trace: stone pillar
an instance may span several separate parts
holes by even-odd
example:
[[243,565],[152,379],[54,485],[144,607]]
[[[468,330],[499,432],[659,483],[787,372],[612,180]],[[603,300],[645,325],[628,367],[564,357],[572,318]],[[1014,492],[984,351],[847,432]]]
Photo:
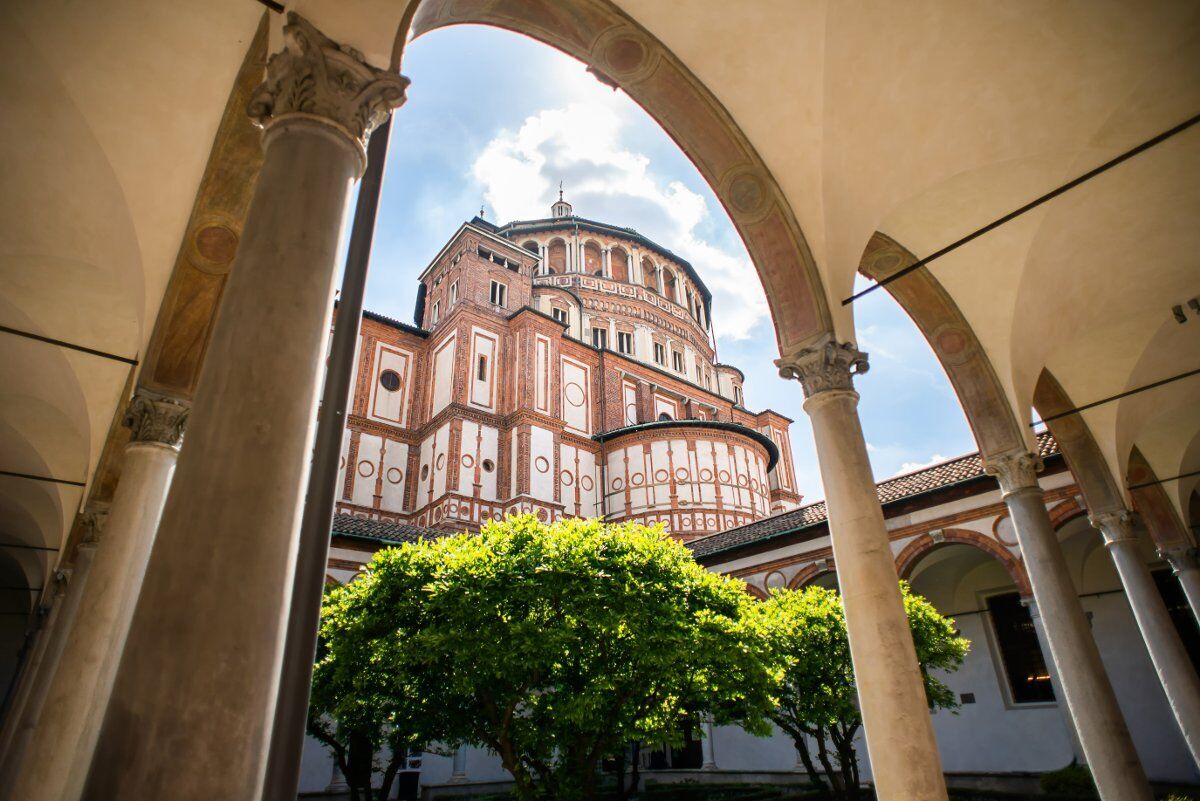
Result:
[[602,250],[602,272],[604,278],[612,278],[611,265],[611,252],[610,248],[606,247]]
[[120,475],[80,605],[49,688],[41,718],[32,735],[14,785],[13,798],[50,801],[79,797],[95,746],[176,463],[188,414],[187,404],[139,391],[133,396],[122,423],[131,430]]
[[15,697],[5,720],[3,760],[0,770],[0,798],[8,798],[17,774],[23,763],[23,755],[40,718],[47,695],[72,626],[96,551],[95,538],[103,524],[104,512],[87,512],[84,525],[89,529],[84,540],[76,548],[72,564],[57,571],[55,576],[56,586],[54,605],[39,638],[36,655],[27,665],[22,678],[20,691]]
[[1082,764],[1086,759],[1065,701],[1066,697],[1053,662],[1037,602],[1032,598],[1023,598],[1021,602],[1029,612],[1041,652],[1045,661],[1056,703],[1076,761]]
[[549,272],[548,251],[548,246],[542,243],[539,247],[539,262],[537,272],[538,275],[544,275]]
[[1193,667],[1151,574],[1139,551],[1139,545],[1132,528],[1130,514],[1126,511],[1095,514],[1091,519],[1092,525],[1100,531],[1119,575],[1138,626],[1170,706],[1194,761],[1200,767],[1200,678]]
[[997,478],[1013,524],[1041,617],[1052,660],[1078,737],[1103,801],[1151,801],[1150,787],[1106,674],[1046,508],[1043,493],[1036,479],[1037,456],[1020,452],[987,460],[986,471]]
[[627,260],[627,276],[630,283],[642,285],[642,278],[639,265],[635,261],[634,257],[632,253],[627,252],[626,256]]
[[711,718],[706,718],[703,724],[704,732],[703,731],[702,749],[703,757],[702,770],[717,770],[717,765],[715,759],[715,749],[713,737],[714,729]]
[[1193,613],[1200,623],[1200,566],[1197,559],[1197,549],[1186,545],[1177,545],[1159,550],[1159,554],[1169,563],[1174,574],[1180,582]]
[[289,13],[283,32],[284,50],[270,57],[264,83],[255,91],[247,112],[263,129],[264,161],[200,376],[189,423],[188,445],[181,453],[83,797],[94,800],[170,798],[182,801],[260,798],[280,672],[283,638],[330,324],[339,244],[350,190],[364,167],[366,138],[404,98],[407,79],[363,63],[359,54],[328,39],[297,14]]
[[811,418],[822,480],[825,488],[834,558],[837,568],[868,753],[880,801],[945,801],[947,793],[927,699],[900,590],[897,573],[856,408],[859,397],[853,388],[852,375],[867,372],[867,355],[827,337],[824,343],[785,356],[777,361],[782,377],[800,379],[806,398],[804,408]]
[[467,780],[466,745],[456,748],[452,756],[452,770],[450,779],[450,783],[465,783]]

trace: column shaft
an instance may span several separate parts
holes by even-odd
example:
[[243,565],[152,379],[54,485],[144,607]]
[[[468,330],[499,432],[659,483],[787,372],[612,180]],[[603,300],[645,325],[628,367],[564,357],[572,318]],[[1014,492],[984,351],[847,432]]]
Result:
[[41,717],[45,701],[72,628],[89,575],[96,549],[94,541],[86,541],[77,547],[64,594],[56,605],[58,609],[54,614],[54,619],[43,633],[47,639],[45,648],[35,672],[30,674],[29,682],[19,709],[15,704],[11,711],[13,731],[4,755],[3,769],[0,773],[0,797],[8,798],[17,774],[21,767],[25,751]]
[[81,792],[112,686],[177,458],[186,412],[183,405],[136,395],[125,420],[134,430],[134,438],[125,450],[124,463],[79,608],[49,691],[40,722],[33,734],[14,787],[13,797],[32,801],[77,798]]
[[248,110],[264,130],[265,159],[198,383],[187,440],[165,508],[84,795],[91,800],[158,798],[197,801],[259,798],[279,676],[282,644],[331,313],[338,247],[350,188],[363,167],[365,137],[403,97],[405,78],[369,67],[292,12],[284,29],[285,50],[274,55]]
[[1104,668],[1046,508],[1043,493],[1036,480],[1036,458],[1028,453],[990,459],[986,469],[998,478],[1012,520],[1055,667],[1076,732],[1103,801],[1151,801],[1150,788]]
[[1102,533],[1149,654],[1170,706],[1194,761],[1200,767],[1200,678],[1193,667],[1151,574],[1139,551],[1139,546],[1130,524],[1128,513],[1098,514],[1092,522]]
[[1085,763],[1086,759],[1065,700],[1066,696],[1062,688],[1057,669],[1054,665],[1040,612],[1034,599],[1029,598],[1022,601],[1029,611],[1040,649],[1046,662],[1046,669],[1049,674],[1053,692],[1067,736],[1071,743],[1074,756],[1078,762]]
[[1174,574],[1179,581],[1194,615],[1200,623],[1200,565],[1197,564],[1196,549],[1189,546],[1176,546],[1160,550],[1160,555],[1168,561],[1172,568]]
[[851,374],[866,372],[866,356],[849,346],[831,342],[778,361],[783,376],[800,378],[807,397],[804,408],[811,418],[828,511],[834,558],[836,563],[867,746],[878,798],[882,801],[945,801],[947,793],[928,703],[861,427],[856,409],[859,396],[852,389]]

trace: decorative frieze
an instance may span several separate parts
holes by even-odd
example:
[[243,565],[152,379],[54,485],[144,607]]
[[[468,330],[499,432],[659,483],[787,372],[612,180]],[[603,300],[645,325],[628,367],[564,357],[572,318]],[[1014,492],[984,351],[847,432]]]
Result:
[[182,442],[188,418],[190,406],[186,402],[153,394],[143,391],[138,391],[131,400],[122,421],[123,425],[131,430],[131,442],[152,442],[178,448]]
[[782,378],[800,380],[806,398],[810,398],[819,393],[829,391],[853,391],[853,376],[866,373],[869,367],[867,354],[858,350],[850,343],[839,343],[828,335],[823,343],[786,355],[775,361]]
[[366,63],[362,54],[353,48],[333,42],[305,19],[294,12],[289,12],[287,24],[283,27],[284,49],[270,57],[267,65],[266,78],[255,90],[247,107],[247,114],[256,125],[265,129],[288,117],[301,117],[320,121],[341,131],[357,144],[365,160],[366,144],[371,132],[387,118],[391,111],[404,103],[409,80],[399,74],[376,68]]

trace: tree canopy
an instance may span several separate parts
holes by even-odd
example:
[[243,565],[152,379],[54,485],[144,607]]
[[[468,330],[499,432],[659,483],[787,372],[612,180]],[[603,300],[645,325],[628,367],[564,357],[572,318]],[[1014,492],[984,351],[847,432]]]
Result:
[[322,707],[334,719],[377,721],[408,743],[474,744],[494,749],[514,779],[518,798],[588,798],[601,760],[620,752],[629,740],[679,741],[682,723],[710,715],[715,723],[737,723],[754,734],[767,734],[785,653],[764,650],[761,623],[740,581],[710,573],[696,563],[687,550],[657,527],[572,520],[546,525],[527,515],[487,525],[476,535],[461,535],[383,550],[377,554],[360,578],[329,593],[322,617],[323,654],[317,667],[317,677],[335,689]]
[[[786,665],[784,680],[778,691],[779,705],[770,717],[777,725],[792,737],[804,766],[815,784],[825,787],[836,799],[856,799],[859,787],[859,773],[854,739],[862,723],[857,702],[857,694],[841,598],[836,591],[813,586],[800,590],[777,590],[756,608],[757,619],[770,648]],[[937,670],[954,671],[962,664],[970,643],[957,635],[952,620],[944,617],[923,597],[912,594],[906,582],[900,584],[931,709],[952,709],[958,706],[954,693],[930,671]],[[809,738],[817,753],[815,762]]]

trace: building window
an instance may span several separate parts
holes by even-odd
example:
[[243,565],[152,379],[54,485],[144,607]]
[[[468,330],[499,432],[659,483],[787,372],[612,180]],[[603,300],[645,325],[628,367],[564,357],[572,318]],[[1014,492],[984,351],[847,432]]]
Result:
[[489,473],[493,472],[495,469],[495,465],[493,461],[489,459],[484,459],[481,464],[483,471]]
[[438,322],[440,315],[440,301],[433,303],[431,318],[431,324],[435,324]]
[[734,401],[736,406],[743,406],[742,390],[739,385],[734,385]]
[[677,351],[673,351],[672,356],[673,365],[675,372],[684,373],[684,355]]
[[552,307],[552,316],[563,325],[567,325],[569,322],[569,312],[565,309],[557,307]]
[[382,372],[379,379],[381,386],[386,390],[390,392],[395,392],[399,390],[401,385],[401,379],[396,371],[388,369]]
[[458,299],[458,281],[456,280],[451,283],[449,290],[449,304],[452,306],[456,304]]
[[655,342],[654,345],[654,361],[658,364],[665,365],[665,347],[660,343]]
[[991,596],[986,601],[1011,694],[1014,703],[1028,703],[1051,702],[1055,700],[1050,678],[1030,613],[1021,602],[1019,594],[1014,592]]
[[673,418],[669,413],[665,412],[661,412],[658,416],[658,421],[671,421]]
[[480,381],[487,381],[487,356],[481,355],[478,357],[477,374],[477,379]]
[[492,304],[501,307],[507,307],[507,286],[497,281],[493,280],[490,287],[490,300]]
[[597,348],[606,349],[608,345],[607,338],[608,331],[604,328],[592,328],[592,338],[593,346]]
[[633,353],[633,335],[629,332],[617,332],[617,348],[620,353],[630,355]]

